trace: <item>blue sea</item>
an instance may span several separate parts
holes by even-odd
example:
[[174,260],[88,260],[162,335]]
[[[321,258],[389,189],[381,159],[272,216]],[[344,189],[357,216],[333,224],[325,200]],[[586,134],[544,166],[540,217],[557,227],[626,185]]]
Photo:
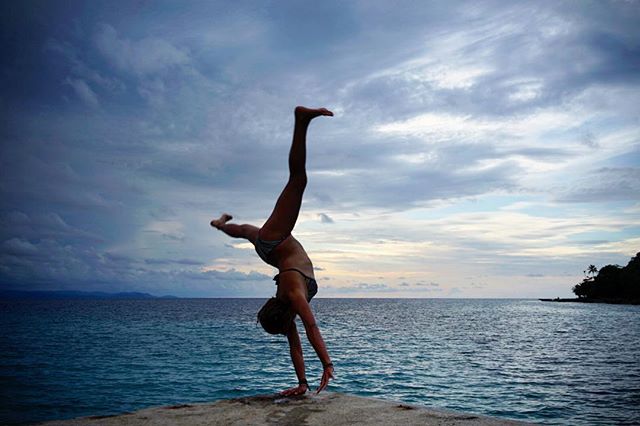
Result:
[[[547,424],[640,424],[640,306],[541,302],[534,300],[419,299],[314,299],[312,305],[336,369],[329,390]],[[103,415],[162,405],[199,402],[276,392],[296,384],[285,338],[266,335],[255,322],[255,316],[264,299],[158,299],[154,300],[0,301],[0,424],[16,424],[89,415]],[[321,374],[320,363],[303,335],[308,380],[317,385]]]

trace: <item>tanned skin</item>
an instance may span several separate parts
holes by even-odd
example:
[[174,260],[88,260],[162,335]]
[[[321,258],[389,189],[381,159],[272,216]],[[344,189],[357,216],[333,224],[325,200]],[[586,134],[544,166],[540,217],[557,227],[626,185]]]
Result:
[[[306,136],[309,124],[315,118],[321,116],[333,116],[332,112],[324,108],[313,109],[299,106],[294,109],[295,122],[292,143],[289,154],[289,180],[280,195],[270,216],[261,228],[247,224],[240,225],[229,223],[233,216],[224,213],[217,219],[210,221],[212,226],[235,238],[243,238],[255,244],[258,234],[262,240],[278,240],[285,238],[269,255],[267,263],[283,271],[290,268],[297,268],[309,277],[314,277],[313,265],[302,245],[291,234],[297,220],[301,205],[303,194],[307,183],[306,166]],[[279,274],[279,281],[276,297],[290,305],[292,310],[299,316],[305,328],[307,337],[324,367],[320,384],[316,391],[318,393],[327,387],[329,380],[333,378],[334,369],[323,339],[307,299],[307,287],[304,279],[297,271],[286,271]],[[292,362],[299,382],[306,383],[305,366],[300,338],[294,320],[289,327],[287,335]],[[301,385],[282,391],[281,395],[287,396],[302,395],[309,389],[308,384]]]

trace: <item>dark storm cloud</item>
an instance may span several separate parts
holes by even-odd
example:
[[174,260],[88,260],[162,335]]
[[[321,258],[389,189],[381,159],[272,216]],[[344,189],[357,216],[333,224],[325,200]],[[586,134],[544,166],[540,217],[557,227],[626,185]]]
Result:
[[579,202],[583,203],[587,201],[591,202],[598,201],[636,201],[640,199],[640,168],[636,167],[604,167],[590,172],[587,176],[562,192],[556,199],[561,202]]
[[59,238],[71,241],[101,241],[97,235],[69,225],[58,214],[51,212],[39,212],[31,216],[19,211],[10,211],[0,216],[0,238],[4,239],[15,238],[22,238],[30,240],[37,240],[47,238]]
[[186,259],[145,259],[144,262],[151,265],[167,265],[174,264],[194,266],[202,266],[206,263],[198,260]]
[[[363,158],[367,158],[366,164],[353,165],[353,171],[346,166],[347,175],[341,176],[316,176],[317,186],[323,188],[333,194],[330,202],[321,204],[343,208],[347,206],[378,207],[401,210],[408,207],[434,200],[471,196],[498,189],[505,190],[515,188],[520,169],[515,163],[507,162],[486,168],[476,170],[472,168],[480,161],[497,157],[492,147],[462,146],[451,148],[433,149],[433,155],[439,160],[435,163],[421,164],[401,163],[387,155],[393,153],[380,149],[371,149],[371,153],[363,153]],[[403,152],[395,150],[396,154]]]
[[[280,2],[265,6],[250,2],[163,5],[143,2],[22,2],[0,4],[2,63],[1,70],[0,183],[0,279],[5,286],[85,288],[100,290],[156,289],[165,294],[178,287],[184,295],[248,295],[263,291],[258,282],[269,277],[235,270],[205,272],[206,266],[251,261],[252,252],[227,244],[207,227],[209,216],[231,208],[238,219],[257,223],[266,219],[285,180],[293,105],[308,103],[337,107],[337,116],[311,126],[309,140],[309,185],[304,207],[328,224],[346,209],[403,211],[435,201],[522,191],[531,163],[567,163],[588,154],[544,136],[533,142],[507,132],[433,135],[380,133],[377,128],[430,113],[501,122],[553,107],[560,109],[581,105],[570,119],[591,111],[611,113],[619,122],[593,119],[569,136],[590,153],[624,152],[607,138],[607,133],[633,125],[638,109],[629,98],[639,83],[640,13],[636,3],[566,2],[519,3],[503,2],[445,2],[389,4],[381,1],[304,3]],[[605,163],[574,171],[554,197],[563,202],[631,200],[639,196],[637,166],[613,164]],[[602,87],[619,89],[619,98],[584,93]]]
[[329,215],[322,213],[319,214],[319,215],[321,223],[334,223],[334,221]]
[[142,262],[136,257],[106,253],[89,246],[82,247],[52,239],[42,239],[32,242],[19,238],[13,238],[3,242],[0,246],[0,283],[5,287],[16,289],[34,288],[41,289],[72,289],[118,291],[129,288],[141,291],[147,290],[153,293],[172,291],[178,295],[198,294],[206,295],[208,286],[225,285],[230,282],[242,282],[258,285],[259,293],[265,293],[270,287],[263,284],[271,281],[271,277],[257,272],[243,273],[232,269],[228,271],[200,271],[202,262],[191,259],[166,260],[162,259],[146,259]]

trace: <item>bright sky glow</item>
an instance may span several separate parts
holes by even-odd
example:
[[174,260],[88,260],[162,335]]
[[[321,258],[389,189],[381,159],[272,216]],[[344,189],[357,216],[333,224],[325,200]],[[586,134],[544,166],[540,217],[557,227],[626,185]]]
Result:
[[305,245],[315,266],[322,297],[568,297],[587,265],[625,264],[640,248],[640,3],[636,1],[526,2],[496,1],[393,2],[371,1],[190,2],[3,2],[0,6],[2,33],[0,197],[0,289],[134,291],[195,297],[266,297],[273,294],[273,269],[259,260],[250,244],[228,238],[209,228],[209,220],[225,211],[240,221],[260,225],[267,217],[285,181],[294,105],[325,106],[337,113],[334,118],[317,120],[310,128],[308,155],[309,184],[295,235]]

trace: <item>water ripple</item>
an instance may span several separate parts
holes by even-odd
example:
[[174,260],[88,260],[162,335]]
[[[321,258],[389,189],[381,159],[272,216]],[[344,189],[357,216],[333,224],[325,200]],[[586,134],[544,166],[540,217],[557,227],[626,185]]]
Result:
[[[449,300],[317,299],[312,303],[336,368],[336,379],[331,385],[331,390],[549,424],[640,424],[640,306],[544,303],[527,300]],[[296,383],[285,339],[265,334],[255,324],[255,314],[263,301],[251,299],[182,299],[174,300],[116,301],[64,301],[0,303],[0,423],[7,424],[134,410],[149,406],[214,400],[277,391]],[[322,368],[307,340],[302,336],[309,382],[317,384]]]

